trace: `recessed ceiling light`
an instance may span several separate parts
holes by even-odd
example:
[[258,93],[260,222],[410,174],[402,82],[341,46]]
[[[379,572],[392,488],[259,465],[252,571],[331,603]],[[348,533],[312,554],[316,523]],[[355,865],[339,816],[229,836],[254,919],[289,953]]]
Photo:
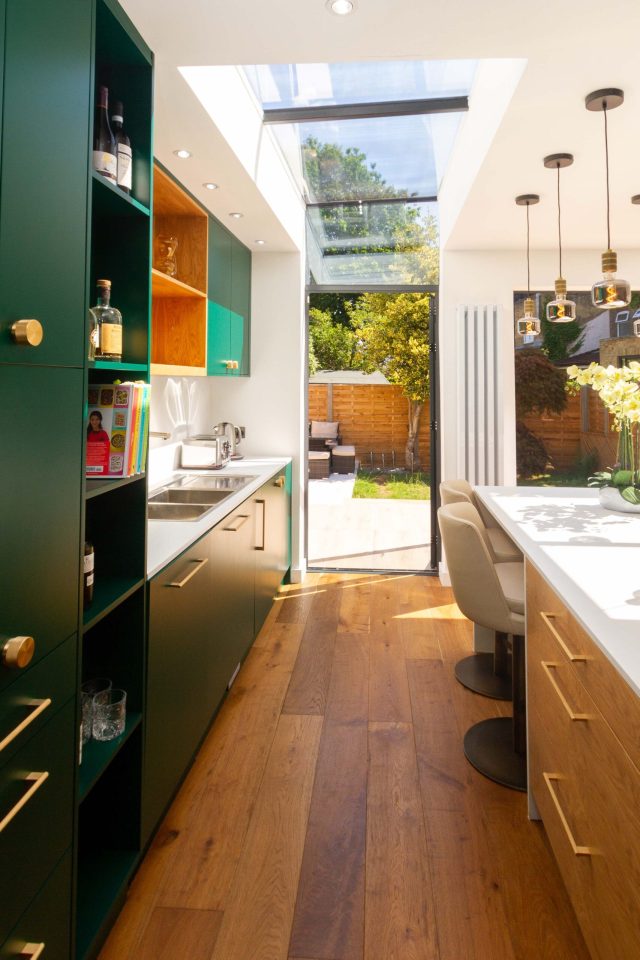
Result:
[[236,219],[239,219],[243,217],[243,214],[239,212],[231,212],[230,211],[229,216]]
[[180,149],[173,151],[176,156],[182,159],[187,159],[192,156],[191,152],[185,149]]
[[261,239],[258,239],[254,241],[256,245],[265,245],[266,243],[267,242]]
[[210,182],[205,182],[204,184],[203,182],[203,187],[211,191],[218,189],[218,185],[216,183]]
[[326,5],[330,12],[340,16],[345,16],[353,12],[355,8],[355,0],[327,0]]

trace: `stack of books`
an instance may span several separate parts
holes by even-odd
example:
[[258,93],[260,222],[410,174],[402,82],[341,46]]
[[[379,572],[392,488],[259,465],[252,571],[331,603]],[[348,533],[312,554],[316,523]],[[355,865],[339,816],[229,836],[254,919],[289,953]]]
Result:
[[86,447],[86,477],[92,479],[108,477],[126,477],[141,473],[145,471],[149,421],[149,405],[150,385],[141,381],[133,382],[116,382],[109,384],[90,384],[88,392],[87,440]]

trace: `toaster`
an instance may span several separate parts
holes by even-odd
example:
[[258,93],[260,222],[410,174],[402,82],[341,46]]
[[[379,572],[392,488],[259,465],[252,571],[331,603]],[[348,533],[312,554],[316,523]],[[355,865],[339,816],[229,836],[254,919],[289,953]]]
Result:
[[181,445],[181,467],[191,469],[221,469],[229,462],[230,454],[230,445],[227,438],[202,435],[184,439]]

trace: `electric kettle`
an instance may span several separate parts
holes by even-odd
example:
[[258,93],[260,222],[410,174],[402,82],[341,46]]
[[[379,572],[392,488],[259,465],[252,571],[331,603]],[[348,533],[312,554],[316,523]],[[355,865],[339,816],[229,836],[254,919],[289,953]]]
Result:
[[245,435],[245,427],[237,426],[229,422],[219,422],[213,429],[213,435],[216,437],[223,437],[229,442],[230,459],[240,459],[242,455],[238,453],[238,446]]

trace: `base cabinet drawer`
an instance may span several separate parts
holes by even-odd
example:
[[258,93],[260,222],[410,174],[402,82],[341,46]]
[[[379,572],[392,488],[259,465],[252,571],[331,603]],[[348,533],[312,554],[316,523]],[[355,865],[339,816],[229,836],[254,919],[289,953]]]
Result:
[[[597,656],[588,644],[592,644],[546,584],[542,607],[538,606],[542,592],[527,570],[527,664],[530,786],[593,960],[638,960],[640,950],[640,772],[602,709],[600,687],[584,683],[586,661],[572,657],[586,654],[592,664]],[[554,619],[563,627],[562,632],[539,613],[554,610]],[[626,685],[622,677],[617,677],[621,688]]]
[[15,926],[0,948],[0,960],[26,960],[27,957],[39,955],[44,960],[70,960],[70,929],[71,878],[72,870],[71,855],[69,851],[65,856]]
[[0,770],[0,888],[3,892],[0,916],[0,943],[6,938],[24,908],[32,899],[71,844],[73,824],[75,751],[75,700],[71,700],[20,750]]

